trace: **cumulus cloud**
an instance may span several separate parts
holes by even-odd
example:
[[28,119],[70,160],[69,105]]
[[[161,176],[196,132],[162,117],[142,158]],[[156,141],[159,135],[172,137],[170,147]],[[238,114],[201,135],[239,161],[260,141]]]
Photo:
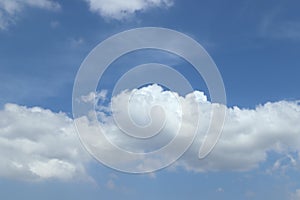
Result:
[[14,179],[25,180],[60,179],[60,180],[81,179],[86,177],[85,164],[89,160],[89,156],[82,148],[73,126],[72,120],[63,113],[56,113],[37,107],[29,108],[12,104],[6,104],[3,110],[0,111],[0,176]]
[[[80,99],[84,103],[91,105],[93,97],[103,103],[97,109],[98,119],[97,124],[91,116],[84,116],[75,119],[78,123],[82,123],[86,132],[97,131],[100,124],[108,139],[116,145],[130,152],[151,152],[164,146],[175,137],[179,126],[183,126],[188,130],[179,136],[183,143],[189,131],[194,129],[193,119],[199,115],[199,131],[195,141],[190,148],[173,167],[179,166],[185,169],[199,172],[225,170],[238,171],[252,170],[268,159],[269,152],[274,152],[283,156],[274,163],[273,170],[286,169],[286,165],[298,166],[300,154],[300,106],[298,101],[290,101],[269,102],[252,109],[243,109],[236,107],[226,108],[227,116],[222,135],[218,143],[209,156],[201,160],[197,159],[199,148],[203,141],[210,120],[212,105],[203,93],[198,91],[182,96],[174,92],[163,90],[159,85],[152,85],[138,89],[124,91],[112,98],[110,105],[103,104],[107,92],[91,93]],[[0,176],[19,179],[46,179],[50,178],[69,179],[86,176],[85,166],[91,159],[82,148],[73,126],[74,120],[63,113],[57,113],[37,107],[29,108],[7,103],[0,113]],[[157,135],[148,139],[139,139],[128,136],[116,124],[111,114],[112,107],[121,122],[125,120],[124,112],[130,111],[131,119],[142,128],[156,119],[164,119],[163,127]],[[107,155],[114,163],[131,162],[134,166],[136,161],[127,159],[121,154],[117,154],[96,135],[92,135],[92,145],[100,146],[101,154]],[[152,167],[160,164],[160,160],[150,159],[145,159],[143,165],[134,167]],[[157,112],[153,112],[154,105],[160,105],[166,113]],[[128,107],[123,103],[131,99]],[[114,184],[108,183],[109,188]],[[182,112],[186,115],[183,119]]]
[[[105,112],[101,112],[103,105],[98,113],[98,117],[101,125],[108,138],[115,144],[129,151],[138,152],[142,152],[146,149],[151,150],[159,148],[163,146],[176,135],[178,126],[195,126],[191,121],[199,115],[199,121],[200,119],[198,136],[191,147],[176,164],[188,170],[199,171],[235,170],[240,171],[250,170],[259,166],[259,164],[267,160],[269,151],[287,156],[291,159],[290,153],[299,153],[300,149],[300,107],[299,102],[289,102],[287,101],[271,102],[258,106],[254,109],[242,109],[238,107],[226,108],[227,114],[222,136],[214,149],[209,156],[201,160],[198,159],[198,151],[204,139],[210,120],[212,105],[202,92],[195,91],[193,95],[189,94],[184,97],[180,96],[176,93],[168,91],[164,91],[160,86],[154,85],[136,90],[123,92],[112,98],[112,104],[114,108],[115,119],[108,113],[109,107],[106,107]],[[127,137],[124,133],[124,127],[120,128],[116,126],[115,121],[123,121],[129,108],[132,120],[141,125],[151,122],[150,116],[151,108],[157,104],[164,107],[166,122],[161,130],[160,134],[165,136],[153,138],[149,141],[145,140],[139,141]],[[178,100],[185,115],[185,119],[180,118],[180,109],[178,106]],[[128,108],[124,109],[124,102],[128,101],[130,95],[130,103]],[[109,155],[120,162],[123,158],[116,155]],[[154,120],[162,118],[161,114],[152,115]],[[293,166],[297,161],[294,157],[290,162]],[[182,134],[182,142],[186,135]],[[152,162],[145,161],[148,165]],[[199,113],[196,112],[199,105]],[[127,122],[122,125],[126,126]],[[91,127],[94,125],[86,125]]]
[[25,8],[30,7],[51,10],[56,10],[60,9],[60,4],[54,1],[50,0],[0,0],[0,29],[5,29],[11,24],[15,23],[15,22],[19,17],[19,16]]
[[99,14],[103,17],[108,18],[119,20],[121,20],[130,16],[138,12],[144,11],[150,8],[159,7],[165,8],[169,7],[173,5],[173,0],[120,0],[84,0],[89,3],[90,9],[91,11]]
[[[249,170],[258,167],[260,163],[266,161],[268,157],[268,153],[273,152],[280,154],[288,155],[290,153],[299,152],[300,148],[300,127],[299,123],[300,117],[300,105],[296,102],[281,101],[273,103],[269,102],[263,105],[258,106],[254,109],[241,109],[237,107],[227,109],[227,119],[223,130],[223,134],[215,148],[207,158],[203,160],[198,160],[192,159],[194,153],[197,149],[196,145],[194,145],[181,162],[188,169],[199,171],[218,170],[241,170],[239,171]],[[196,144],[200,142],[200,139],[196,140]]]

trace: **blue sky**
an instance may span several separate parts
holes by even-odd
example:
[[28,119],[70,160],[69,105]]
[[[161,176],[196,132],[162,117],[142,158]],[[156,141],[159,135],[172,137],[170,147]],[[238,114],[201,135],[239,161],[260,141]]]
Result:
[[[38,0],[34,1],[0,0],[0,140],[1,158],[0,171],[0,199],[7,199],[134,199],[216,199],[268,199],[289,200],[300,199],[300,128],[298,124],[300,117],[299,101],[300,49],[300,2],[295,0],[281,1],[260,0],[226,1],[214,0],[210,1],[182,0],[151,1],[141,0],[132,1],[102,0],[97,1],[87,0]],[[68,135],[72,122],[72,89],[76,74],[83,60],[96,45],[112,35],[129,29],[148,26],[170,28],[188,35],[200,43],[207,51],[216,63],[222,76],[226,89],[228,108],[238,106],[242,111],[233,111],[232,118],[239,115],[238,130],[226,129],[230,139],[235,132],[242,132],[246,129],[257,129],[254,141],[261,143],[244,149],[233,141],[230,150],[234,159],[221,157],[218,152],[202,164],[191,161],[189,156],[181,164],[161,170],[153,174],[137,175],[121,173],[104,166],[85,155],[77,155],[71,156],[64,151],[71,149],[81,152],[77,139],[56,139],[57,129]],[[206,87],[201,77],[197,77],[194,72],[187,63],[173,56],[151,51],[133,53],[119,60],[106,72],[101,89],[111,90],[116,81],[127,68],[121,66],[133,66],[145,62],[154,61],[171,65],[189,78],[195,89],[202,91],[208,96]],[[26,144],[20,143],[20,149],[11,142],[20,142],[19,138],[26,138],[30,141],[36,141],[30,137],[41,138],[42,146],[50,151],[54,150],[56,146],[51,141],[57,141],[57,148],[63,148],[57,154],[46,153],[38,148],[27,150]],[[36,171],[38,161],[48,163],[57,173],[48,173],[41,167]],[[280,132],[269,129],[260,119],[269,119],[279,126]],[[65,176],[66,172],[55,168],[64,160],[73,172]],[[42,115],[33,115],[36,111],[31,107],[39,107]],[[257,105],[262,105],[271,101],[269,106],[262,106],[261,110],[255,110]],[[255,113],[253,119],[247,120],[251,113]],[[248,161],[244,155],[249,156],[249,167],[244,162]],[[282,114],[273,118],[270,113]],[[12,163],[17,170],[9,170]],[[275,141],[272,145],[264,140]],[[43,139],[43,133],[48,136]],[[278,142],[280,147],[274,147]],[[36,173],[34,177],[29,174]]]

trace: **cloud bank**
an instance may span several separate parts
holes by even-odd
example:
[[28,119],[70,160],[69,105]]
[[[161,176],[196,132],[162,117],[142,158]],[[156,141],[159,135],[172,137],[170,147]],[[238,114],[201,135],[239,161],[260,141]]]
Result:
[[42,9],[51,10],[59,10],[61,5],[54,1],[50,0],[1,0],[0,3],[0,29],[6,29],[10,24],[14,24],[18,18],[19,18],[22,13],[24,9],[29,7]]
[[111,19],[121,20],[133,15],[137,12],[142,12],[148,10],[148,9],[158,7],[163,8],[167,8],[173,5],[173,0],[119,0],[85,0],[89,5],[91,11],[97,13],[103,17]]
[[[244,171],[256,168],[262,163],[268,160],[269,153],[273,152],[283,155],[287,155],[292,165],[298,165],[300,158],[300,106],[298,101],[290,101],[269,102],[254,109],[242,109],[237,107],[227,108],[227,116],[222,135],[218,143],[209,156],[202,160],[198,160],[198,152],[208,126],[211,112],[211,104],[202,92],[195,91],[194,95],[188,94],[184,97],[170,91],[164,91],[160,86],[153,85],[131,91],[125,91],[112,98],[111,104],[115,104],[116,114],[122,116],[118,119],[122,120],[124,110],[123,103],[134,93],[130,106],[130,113],[134,121],[141,125],[149,123],[149,112],[155,104],[163,105],[166,119],[165,126],[157,139],[139,141],[126,136],[116,125],[110,113],[110,107],[103,104],[106,92],[95,94],[88,94],[84,99],[85,104],[93,100],[89,97],[100,97],[100,106],[98,112],[98,118],[103,129],[107,134],[108,138],[115,144],[129,151],[135,151],[139,152],[152,151],[165,145],[175,134],[179,124],[183,126],[191,126],[190,120],[197,114],[195,107],[199,105],[200,119],[198,136],[191,147],[175,165],[185,169],[199,172],[227,170],[232,171]],[[91,159],[83,149],[76,135],[73,125],[73,120],[62,113],[56,113],[37,107],[29,108],[13,104],[7,104],[0,112],[0,176],[21,179],[46,179],[50,178],[71,179],[86,175],[85,167]],[[178,98],[182,108],[188,115],[185,120],[180,122],[180,110],[178,106]],[[81,123],[86,123],[87,131],[97,126],[84,117]],[[108,155],[118,162],[122,162],[122,158],[118,155]],[[101,141],[95,136],[94,140],[97,145],[101,145]],[[278,167],[284,160],[280,160],[273,165]],[[109,149],[104,146],[103,151],[111,153]],[[150,165],[155,164],[148,160],[144,163]],[[184,135],[180,136],[184,140]],[[299,155],[293,157],[290,155]]]

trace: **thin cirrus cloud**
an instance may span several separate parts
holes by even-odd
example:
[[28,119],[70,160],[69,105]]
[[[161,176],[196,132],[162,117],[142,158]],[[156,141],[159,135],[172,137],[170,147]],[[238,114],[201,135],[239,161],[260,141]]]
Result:
[[129,17],[133,15],[137,12],[142,12],[148,10],[148,9],[157,7],[158,8],[167,8],[173,5],[173,0],[125,0],[127,1],[121,0],[85,0],[89,5],[91,11],[99,14],[100,15],[105,18],[112,19],[121,20]]
[[259,33],[262,37],[274,39],[286,39],[290,40],[299,41],[300,37],[300,25],[299,20],[285,19],[282,17],[282,13],[276,10],[277,11],[269,12],[271,13],[266,13],[261,22],[259,28]]
[[6,29],[12,24],[16,23],[17,20],[21,17],[22,13],[25,9],[30,7],[35,8],[50,10],[58,10],[61,8],[60,4],[54,1],[50,0],[1,0],[0,3],[0,29],[4,30]]
[[[170,136],[174,136],[177,127],[173,125],[178,123],[179,118],[173,115],[180,112],[176,111],[179,98],[182,107],[189,115],[181,122],[181,126],[191,126],[189,119],[195,117],[195,107],[199,106],[200,112],[199,134],[192,146],[175,165],[197,172],[216,171],[243,171],[255,169],[262,163],[268,160],[269,152],[277,153],[282,156],[289,156],[290,165],[298,167],[300,155],[300,106],[298,102],[279,101],[258,106],[254,109],[227,108],[227,115],[222,136],[215,148],[208,157],[202,160],[197,158],[199,148],[204,137],[209,121],[211,104],[203,93],[197,91],[184,97],[169,91],[165,91],[159,86],[154,85],[131,91],[125,91],[114,97],[111,102],[116,104],[117,114],[126,110],[122,106],[124,101],[134,92],[138,98],[131,101],[130,108],[134,119],[140,119],[140,123],[147,123],[147,112],[139,112],[144,109],[149,111],[153,104],[165,105],[166,119],[166,129],[161,133]],[[83,149],[76,135],[72,120],[63,113],[55,113],[49,110],[36,107],[30,108],[13,104],[6,104],[4,109],[0,111],[0,176],[15,179],[36,180],[53,179],[71,180],[81,177],[88,177],[86,167],[91,159]],[[124,147],[131,151],[140,151],[141,147],[153,150],[165,144],[163,140],[171,137],[161,138],[162,143],[151,143],[141,146],[128,139],[117,137],[122,133],[113,122],[112,117],[109,113],[109,107],[102,106],[98,112],[103,130],[107,131],[110,139],[117,145]],[[284,163],[279,159],[273,166],[278,169]],[[85,120],[80,121],[87,124],[87,131],[95,126]],[[110,154],[110,157],[115,158],[118,163],[123,161],[116,155]],[[103,147],[105,152],[109,153],[109,149]],[[148,160],[146,165],[152,165]],[[99,146],[102,142],[98,139]],[[104,93],[100,94],[102,99]]]

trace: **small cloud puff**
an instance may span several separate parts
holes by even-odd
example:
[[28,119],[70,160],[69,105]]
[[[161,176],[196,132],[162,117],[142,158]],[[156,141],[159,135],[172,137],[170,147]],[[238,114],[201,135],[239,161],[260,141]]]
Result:
[[167,8],[173,5],[173,0],[84,0],[89,3],[90,9],[91,11],[99,14],[103,17],[111,19],[121,20],[133,15],[137,12],[145,11],[146,10],[150,8],[160,7],[164,7]]

